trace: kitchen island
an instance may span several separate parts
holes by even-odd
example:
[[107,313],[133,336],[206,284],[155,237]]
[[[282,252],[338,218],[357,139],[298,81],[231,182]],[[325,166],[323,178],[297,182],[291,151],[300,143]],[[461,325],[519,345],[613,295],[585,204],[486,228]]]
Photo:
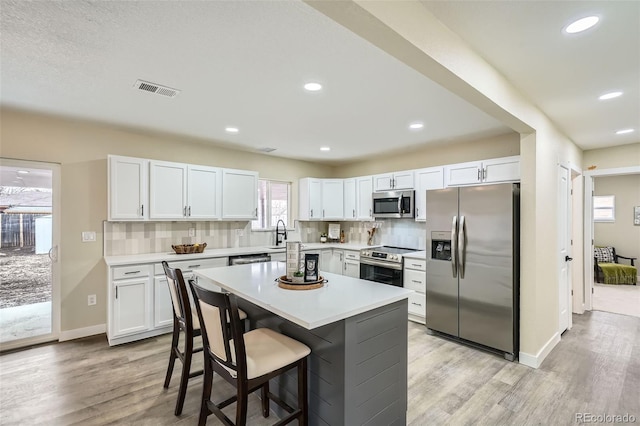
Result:
[[[319,273],[329,281],[321,288],[313,290],[286,290],[277,286],[276,278],[285,274],[285,263],[271,262],[200,270],[195,271],[199,284],[214,290],[221,288],[237,295],[240,307],[248,313],[251,328],[268,327],[307,344],[312,350],[309,361],[309,425],[377,425],[406,424],[407,391],[407,298],[412,291],[401,288],[324,272]],[[274,381],[273,387],[286,402],[296,406],[296,379],[286,378],[279,383]]]

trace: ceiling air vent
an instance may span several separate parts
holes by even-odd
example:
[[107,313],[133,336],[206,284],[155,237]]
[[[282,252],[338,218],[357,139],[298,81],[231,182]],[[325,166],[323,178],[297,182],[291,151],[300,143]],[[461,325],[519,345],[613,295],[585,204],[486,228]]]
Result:
[[272,152],[276,150],[276,148],[265,147],[263,148],[258,148],[257,151],[264,152],[264,153],[268,153]]
[[134,88],[145,91],[153,93],[167,97],[172,98],[178,95],[180,92],[179,90],[175,89],[149,82],[141,80],[137,80],[134,86]]

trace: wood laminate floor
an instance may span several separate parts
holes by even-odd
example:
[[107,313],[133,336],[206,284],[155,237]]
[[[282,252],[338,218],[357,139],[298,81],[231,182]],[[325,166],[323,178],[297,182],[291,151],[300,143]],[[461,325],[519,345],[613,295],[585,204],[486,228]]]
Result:
[[[411,425],[483,425],[565,425],[576,424],[576,413],[631,415],[640,423],[640,318],[601,312],[574,315],[574,328],[564,334],[562,340],[537,370],[427,334],[423,326],[413,323],[409,327],[409,403],[407,422]],[[167,335],[109,349],[104,336],[36,347],[23,351],[0,355],[0,425],[98,425],[111,424],[142,425],[197,424],[202,377],[191,380],[182,417],[173,416],[179,371],[175,370],[170,388],[166,390],[162,387],[171,337]],[[259,402],[255,396],[249,402],[249,425],[273,424],[275,417],[263,419],[259,413]],[[213,391],[226,394],[234,391],[228,384],[218,380]],[[208,424],[219,424],[213,416]],[[201,357],[197,356],[197,364],[201,366]],[[232,414],[234,405],[226,409]]]

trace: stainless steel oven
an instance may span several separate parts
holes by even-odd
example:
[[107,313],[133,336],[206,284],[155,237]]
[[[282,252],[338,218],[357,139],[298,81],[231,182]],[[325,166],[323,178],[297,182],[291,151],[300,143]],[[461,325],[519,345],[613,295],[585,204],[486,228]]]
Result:
[[383,246],[384,247],[368,248],[360,251],[360,278],[371,281],[402,287],[403,285],[403,254],[416,251],[417,250],[403,248]]

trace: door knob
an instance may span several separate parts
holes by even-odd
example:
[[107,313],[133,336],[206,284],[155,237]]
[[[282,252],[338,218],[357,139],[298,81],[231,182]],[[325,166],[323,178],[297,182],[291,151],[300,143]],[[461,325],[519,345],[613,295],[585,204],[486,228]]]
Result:
[[565,256],[565,261],[568,262],[573,260],[573,258],[568,256]]

